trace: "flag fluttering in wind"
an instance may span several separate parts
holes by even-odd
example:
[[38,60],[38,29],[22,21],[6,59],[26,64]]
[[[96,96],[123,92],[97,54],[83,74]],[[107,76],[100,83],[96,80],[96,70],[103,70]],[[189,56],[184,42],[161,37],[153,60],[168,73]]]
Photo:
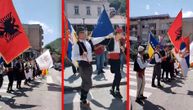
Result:
[[154,51],[156,47],[159,43],[157,40],[156,38],[155,40],[155,38],[151,32],[149,34],[148,50],[149,57],[152,57],[154,53]]
[[92,37],[100,37],[107,36],[112,33],[114,32],[114,30],[111,22],[105,9],[104,9],[99,18],[97,24],[94,29],[92,35]]
[[10,62],[21,54],[29,48],[30,48],[30,44],[28,39],[25,33],[19,18],[12,2],[12,0],[0,0],[0,13],[1,11],[0,18],[0,52],[2,56],[6,63],[10,63]]
[[67,56],[71,61],[72,53],[72,48],[73,44],[74,44],[78,41],[77,37],[78,38],[76,33],[73,27],[69,21],[68,19],[68,23],[69,37],[68,48],[67,52]]
[[49,50],[47,50],[37,58],[36,61],[40,69],[41,70],[48,69],[52,67],[53,65],[53,61],[50,53]]
[[182,40],[182,9],[178,14],[174,21],[171,25],[168,31],[168,33],[170,40],[174,46],[177,51],[181,50],[180,49],[180,47]]
[[188,76],[187,75],[189,68],[189,45],[188,41],[189,43],[189,38],[185,37],[183,37],[182,32],[182,9],[178,14],[174,21],[171,25],[168,31],[168,33],[170,40],[174,46],[176,48],[172,50],[174,51],[173,52],[175,56],[179,62],[181,66],[182,71],[184,75],[184,76]]

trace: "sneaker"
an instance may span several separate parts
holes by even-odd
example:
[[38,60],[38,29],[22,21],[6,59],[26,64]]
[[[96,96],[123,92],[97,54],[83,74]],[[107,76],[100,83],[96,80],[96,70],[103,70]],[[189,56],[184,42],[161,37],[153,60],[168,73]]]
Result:
[[118,91],[115,93],[116,97],[121,98],[119,99],[123,98],[119,91]]

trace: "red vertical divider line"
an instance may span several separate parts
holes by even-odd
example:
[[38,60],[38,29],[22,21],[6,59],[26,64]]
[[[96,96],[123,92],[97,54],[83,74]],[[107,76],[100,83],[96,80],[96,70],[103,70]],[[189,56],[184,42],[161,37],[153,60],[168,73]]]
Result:
[[127,90],[126,88],[127,92],[125,93],[127,93],[126,98],[127,101],[126,106],[126,110],[130,110],[130,90],[129,92],[130,88],[130,72],[129,74],[130,68],[130,1],[128,0],[126,0],[126,45],[127,49],[126,52],[127,50],[126,61],[127,67],[126,71],[127,75]]
[[61,46],[62,50],[61,53],[62,51],[61,61],[62,59],[62,67],[61,82],[61,87],[62,85],[61,90],[62,88],[61,93],[61,109],[64,110],[64,54],[65,50],[63,49],[65,49],[64,44],[64,40],[65,36],[64,31],[64,22],[65,24],[64,18],[64,14],[65,4],[65,0],[61,0],[62,4],[62,8],[61,12],[62,16],[61,17],[62,24],[61,27],[62,25],[61,29],[61,33],[62,37],[61,42],[62,46],[61,44],[62,48]]

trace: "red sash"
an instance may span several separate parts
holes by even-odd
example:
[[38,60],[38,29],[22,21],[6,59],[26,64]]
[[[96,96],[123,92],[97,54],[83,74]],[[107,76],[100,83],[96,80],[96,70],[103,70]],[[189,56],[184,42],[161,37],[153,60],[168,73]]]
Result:
[[120,53],[109,53],[108,56],[109,59],[116,60],[120,59]]

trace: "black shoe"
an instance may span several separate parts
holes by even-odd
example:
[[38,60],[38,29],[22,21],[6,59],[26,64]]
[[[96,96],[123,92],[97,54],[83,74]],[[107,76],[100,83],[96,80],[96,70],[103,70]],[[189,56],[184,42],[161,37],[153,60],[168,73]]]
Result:
[[8,91],[13,92],[15,91],[11,89],[11,90]]
[[134,101],[141,105],[143,105],[143,101],[142,103],[141,99],[138,98]]
[[114,98],[116,96],[114,91],[111,89],[110,92],[110,93]]
[[156,87],[156,85],[154,84],[152,84],[152,87]]
[[101,70],[101,73],[105,73],[105,71]]
[[142,95],[140,97],[141,100],[146,100],[148,98]]
[[82,102],[81,100],[80,105],[82,108],[89,108],[90,107],[90,103],[86,101],[87,102]]
[[11,91],[9,90],[7,90],[7,93],[11,93]]
[[164,87],[160,84],[158,84],[158,88],[162,88]]
[[119,91],[118,91],[115,93],[116,97],[117,97],[121,99],[123,98]]

